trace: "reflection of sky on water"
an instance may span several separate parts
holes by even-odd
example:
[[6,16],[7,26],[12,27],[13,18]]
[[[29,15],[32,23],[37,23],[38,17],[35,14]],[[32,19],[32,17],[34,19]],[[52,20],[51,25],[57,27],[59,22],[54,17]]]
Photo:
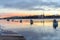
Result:
[[[52,24],[53,24],[52,21],[45,21],[44,24],[40,21],[39,20],[37,21],[34,20],[34,24],[32,25],[31,26],[28,20],[28,22],[24,21],[22,22],[24,23],[17,22],[13,22],[9,21],[9,22],[5,20],[0,20],[0,25],[1,25],[3,29],[13,31],[26,37],[27,40],[54,40],[60,39],[59,33],[60,35],[59,31],[59,27],[58,26],[57,31],[53,29]],[[58,23],[59,25],[60,23],[60,22]],[[19,21],[19,20],[18,19],[18,21]],[[58,39],[56,39],[56,38],[57,38]]]

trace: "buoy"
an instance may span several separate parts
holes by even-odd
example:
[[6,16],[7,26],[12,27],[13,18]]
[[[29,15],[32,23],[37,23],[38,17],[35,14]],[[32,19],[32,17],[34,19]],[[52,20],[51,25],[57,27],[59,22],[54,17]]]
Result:
[[6,20],[9,21],[9,19]]
[[12,19],[12,23],[14,20],[15,19]]
[[22,20],[20,20],[20,23],[22,23]]
[[30,24],[32,25],[33,24],[33,20],[30,20]]
[[58,26],[58,20],[57,22],[55,18],[53,21],[53,27],[55,30]]

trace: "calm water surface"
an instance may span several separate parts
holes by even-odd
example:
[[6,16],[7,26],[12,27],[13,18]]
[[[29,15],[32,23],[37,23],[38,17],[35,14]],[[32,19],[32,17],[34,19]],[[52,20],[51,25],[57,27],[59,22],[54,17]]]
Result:
[[8,30],[16,33],[21,35],[25,36],[27,40],[60,40],[60,35],[59,37],[60,33],[60,20],[57,19],[58,23],[58,27],[55,31],[53,28],[53,20],[51,18],[50,20],[46,19],[46,21],[44,18],[44,24],[42,19],[38,20],[40,19],[33,19],[33,25],[30,24],[30,20],[28,19],[23,19],[23,22],[22,23],[18,22],[21,21],[16,19],[12,22],[12,20],[9,21],[5,20],[0,20],[0,23],[1,29],[6,30]]

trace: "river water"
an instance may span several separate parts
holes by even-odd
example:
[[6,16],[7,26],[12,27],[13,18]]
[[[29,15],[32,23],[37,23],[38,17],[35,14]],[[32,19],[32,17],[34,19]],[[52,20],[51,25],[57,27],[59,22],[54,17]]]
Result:
[[[12,19],[10,21],[4,20],[0,20],[0,29],[2,29],[1,32],[2,30],[6,31],[6,30],[11,32],[11,31],[20,35],[21,35],[25,36],[26,40],[60,40],[60,20],[58,19],[57,18],[58,24],[58,26],[56,30],[54,29],[53,28],[53,19],[43,19],[45,20],[39,19],[33,19],[33,24],[31,26],[30,21],[30,19],[22,19],[22,23],[21,24],[19,19],[15,19],[13,22]],[[0,32],[3,34],[5,33]],[[43,23],[43,21],[44,21],[44,22]]]

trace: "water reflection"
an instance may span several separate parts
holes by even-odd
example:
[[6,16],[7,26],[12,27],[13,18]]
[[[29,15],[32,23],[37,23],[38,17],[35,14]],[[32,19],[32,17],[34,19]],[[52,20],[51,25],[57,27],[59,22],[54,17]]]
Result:
[[[49,27],[53,27],[54,21],[52,20],[43,20],[45,21],[41,20],[37,19],[37,20],[30,19],[26,20],[27,19],[19,20],[15,20],[17,19],[13,20],[15,19],[10,20],[8,18],[6,22],[6,20],[0,20],[0,24],[3,25],[3,24],[7,26],[8,25],[10,25],[10,28],[13,24],[13,27],[17,25],[19,26],[20,25],[27,25],[25,26],[29,25],[29,26],[34,25],[32,26],[36,25],[36,28],[38,26],[42,27],[42,26],[46,27],[51,26]],[[57,23],[59,24],[59,22]],[[30,25],[30,24],[31,24],[32,25]],[[58,26],[59,26],[60,25],[58,25]]]

